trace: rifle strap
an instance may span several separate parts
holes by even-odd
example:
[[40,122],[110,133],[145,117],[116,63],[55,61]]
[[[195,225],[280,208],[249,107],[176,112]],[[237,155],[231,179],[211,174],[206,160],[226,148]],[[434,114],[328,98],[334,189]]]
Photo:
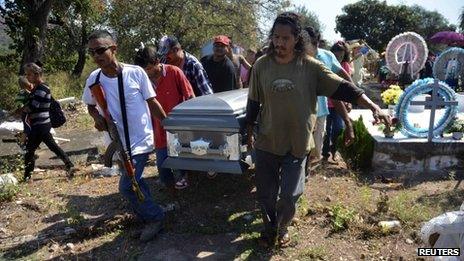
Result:
[[123,123],[125,139],[126,143],[126,147],[128,151],[129,156],[132,163],[132,159],[131,146],[129,132],[127,118],[126,106],[125,101],[124,88],[123,84],[122,69],[118,74],[118,85],[119,97],[121,109]]

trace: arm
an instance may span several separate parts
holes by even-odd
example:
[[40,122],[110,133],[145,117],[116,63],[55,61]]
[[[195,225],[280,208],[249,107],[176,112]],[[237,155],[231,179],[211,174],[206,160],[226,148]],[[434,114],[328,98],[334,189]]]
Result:
[[212,87],[206,72],[202,65],[203,64],[195,64],[194,69],[194,76],[195,80],[196,88],[198,88],[202,94],[202,95],[206,95],[214,93],[213,92]]
[[99,131],[103,131],[107,130],[106,122],[103,116],[99,114],[98,109],[97,111],[96,105],[87,105],[88,112],[89,114],[93,119],[95,128]]
[[344,102],[336,100],[332,100],[332,104],[333,104],[335,109],[337,112],[342,118],[344,122],[345,126],[345,131],[344,136],[345,146],[347,146],[354,142],[355,137],[354,132],[354,131],[351,120],[348,114],[348,112],[345,106]]
[[259,102],[249,99],[247,100],[246,115],[247,136],[248,137],[247,142],[248,149],[250,152],[253,148],[253,142],[254,144],[253,135],[253,130],[256,123],[256,120],[259,112],[260,106]]
[[183,97],[183,101],[188,100],[195,97],[195,96],[194,92],[190,83],[182,71],[180,69],[175,71],[177,76],[176,79],[176,81],[179,87],[180,88],[177,89],[181,91],[180,95]]
[[251,64],[241,55],[239,57],[240,64],[244,66],[245,68],[249,70],[251,68]]
[[373,102],[365,95],[363,90],[357,87],[352,83],[343,81],[332,95],[331,98],[334,99],[358,104],[361,106],[371,110],[373,114],[374,120],[374,124],[380,123],[382,121],[384,124],[389,126],[391,124],[391,120],[389,116],[383,112],[378,105]]
[[156,117],[162,120],[167,117],[165,112],[155,97],[153,97],[146,100],[146,101],[148,105],[151,115]]

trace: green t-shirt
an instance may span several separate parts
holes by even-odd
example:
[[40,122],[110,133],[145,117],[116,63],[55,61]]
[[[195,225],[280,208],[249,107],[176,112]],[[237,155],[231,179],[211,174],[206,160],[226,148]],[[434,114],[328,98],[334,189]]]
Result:
[[260,103],[261,107],[258,122],[258,133],[255,146],[259,149],[278,155],[285,155],[290,152],[294,157],[301,158],[307,155],[314,146],[312,132],[316,118],[317,96],[331,96],[336,90],[343,80],[314,58],[309,57],[298,62],[296,58],[288,64],[277,64],[273,58],[267,55],[262,57],[254,64],[250,80],[248,98]]

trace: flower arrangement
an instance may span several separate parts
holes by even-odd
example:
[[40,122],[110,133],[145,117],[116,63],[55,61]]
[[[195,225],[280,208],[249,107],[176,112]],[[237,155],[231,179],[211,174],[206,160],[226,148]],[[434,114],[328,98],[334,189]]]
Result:
[[459,132],[464,132],[464,120],[456,119],[444,130],[448,133]]
[[381,97],[384,104],[388,105],[392,105],[396,104],[399,100],[400,96],[402,95],[403,91],[400,86],[396,85],[390,85],[388,89],[381,93]]
[[402,126],[398,119],[399,118],[392,118],[391,121],[391,125],[387,128],[384,124],[380,124],[379,129],[379,130],[383,132],[386,138],[393,138],[394,134],[395,133],[400,131]]

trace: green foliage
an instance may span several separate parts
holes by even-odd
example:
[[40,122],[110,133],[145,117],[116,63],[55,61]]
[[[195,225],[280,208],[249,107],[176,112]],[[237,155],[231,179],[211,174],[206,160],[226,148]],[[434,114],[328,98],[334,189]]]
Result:
[[425,204],[418,204],[416,201],[417,196],[412,192],[403,191],[393,198],[389,200],[388,205],[390,212],[398,218],[403,223],[410,225],[417,224],[421,222],[429,220],[432,216],[432,209]]
[[23,155],[19,154],[15,154],[17,155],[2,156],[0,159],[0,174],[3,174],[15,172],[20,172],[24,170],[24,160]]
[[329,209],[329,214],[331,218],[331,225],[334,232],[338,232],[347,229],[349,225],[354,219],[356,214],[354,210],[343,206],[341,203],[338,203],[333,206]]
[[448,133],[459,132],[464,132],[464,120],[456,119],[444,130]]
[[[97,66],[91,62],[87,62],[82,75],[83,76],[77,77],[72,76],[71,73],[62,71],[54,72],[48,74],[46,70],[45,76],[45,80],[51,89],[52,95],[57,99],[73,96],[77,98],[81,97],[85,83],[86,78]],[[8,68],[0,68],[0,72],[3,77],[0,77],[0,97],[4,97],[0,101],[0,109],[9,110],[16,109],[14,99],[19,92],[19,86],[17,82],[18,78],[17,73]]]
[[133,61],[134,49],[139,47],[141,42],[145,43],[154,40],[158,40],[164,35],[173,35],[178,38],[183,48],[196,55],[202,46],[216,35],[223,34],[232,36],[233,42],[245,47],[256,46],[260,37],[258,23],[265,16],[274,15],[287,1],[277,0],[266,1],[261,0],[226,1],[220,0],[212,0],[208,1],[198,0],[185,1],[181,0],[160,0],[156,1],[146,0],[134,0],[129,4],[122,0],[112,0],[112,9],[109,19],[109,25],[114,29],[118,36],[118,47],[123,61]]
[[302,17],[302,23],[304,27],[310,26],[322,32],[323,28],[323,27],[316,13],[309,11],[305,6],[301,5],[302,6],[297,6],[294,11],[294,12],[299,13]]
[[77,209],[72,206],[68,206],[65,214],[67,218],[66,217],[66,222],[68,225],[75,226],[79,226],[85,219]]
[[15,96],[19,93],[20,88],[17,82],[18,78],[17,79],[17,74],[11,71],[6,68],[0,68],[0,75],[3,75],[0,78],[0,97],[2,97],[0,100],[0,109],[7,110],[12,110],[17,108],[14,101]]
[[338,137],[338,145],[339,151],[344,159],[345,159],[351,168],[362,170],[364,170],[370,167],[373,155],[374,145],[374,139],[370,135],[367,129],[364,124],[361,116],[359,119],[353,122],[353,126],[355,137],[354,143],[349,146],[344,146],[344,142],[343,133]]
[[413,31],[419,33],[426,39],[433,33],[440,31],[455,29],[442,15],[435,11],[428,11],[421,7],[416,5],[411,7],[404,5],[388,5],[386,1],[372,0],[364,0],[343,6],[343,14],[336,16],[336,29],[342,36],[348,40],[359,39],[365,39],[370,46],[377,50],[384,50],[391,38],[400,33],[408,31]]
[[0,188],[0,202],[9,201],[11,201],[16,195],[19,191],[19,186],[17,185],[12,184],[8,184]]

